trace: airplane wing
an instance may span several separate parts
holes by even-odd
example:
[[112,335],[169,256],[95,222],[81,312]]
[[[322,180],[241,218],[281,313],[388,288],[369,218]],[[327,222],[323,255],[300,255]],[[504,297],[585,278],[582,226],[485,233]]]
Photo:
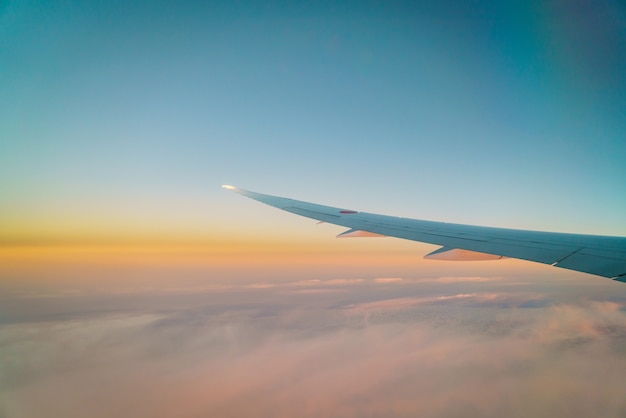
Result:
[[341,208],[327,206],[253,192],[231,186],[223,187],[255,200],[292,213],[324,222],[343,226],[349,229],[337,237],[364,236],[388,236],[439,245],[442,247],[425,256],[425,258],[448,260],[480,260],[504,258],[513,258],[532,261],[609,278],[626,283],[626,237],[604,236],[532,231],[468,225],[428,221],[373,214]]

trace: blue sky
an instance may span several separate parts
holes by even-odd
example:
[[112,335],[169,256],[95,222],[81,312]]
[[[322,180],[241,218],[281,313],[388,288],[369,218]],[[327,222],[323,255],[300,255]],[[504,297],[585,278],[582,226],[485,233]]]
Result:
[[131,221],[153,216],[162,223],[201,222],[204,218],[254,224],[259,219],[230,219],[227,215],[239,201],[225,196],[219,185],[227,182],[254,190],[392,214],[470,223],[619,235],[626,235],[626,137],[626,12],[618,2],[506,2],[439,2],[433,4],[322,2],[315,5],[191,2],[27,2],[6,2],[0,14],[0,95],[0,178],[4,196],[1,209],[9,219],[85,217],[93,224],[115,216]]

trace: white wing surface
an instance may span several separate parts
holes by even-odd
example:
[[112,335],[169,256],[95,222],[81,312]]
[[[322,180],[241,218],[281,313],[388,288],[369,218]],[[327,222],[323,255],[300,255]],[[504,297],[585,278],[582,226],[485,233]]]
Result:
[[327,206],[253,192],[230,186],[222,186],[242,195],[272,206],[298,215],[349,228],[342,236],[389,236],[443,246],[425,257],[446,260],[457,260],[513,258],[543,263],[567,269],[575,270],[626,282],[626,237],[602,236],[521,230],[467,225],[420,220],[373,214],[340,208]]

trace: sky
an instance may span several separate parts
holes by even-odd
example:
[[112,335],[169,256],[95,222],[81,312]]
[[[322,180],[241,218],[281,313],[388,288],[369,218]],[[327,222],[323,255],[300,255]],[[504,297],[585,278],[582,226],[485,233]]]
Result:
[[334,240],[341,229],[277,211],[221,189],[225,183],[264,193],[370,212],[431,220],[526,229],[626,236],[626,9],[618,0],[570,1],[305,2],[23,1],[0,1],[0,417],[129,415],[167,416],[294,416],[431,416],[625,415],[626,405],[616,389],[626,383],[615,371],[625,364],[626,286],[609,280],[520,261],[449,263],[422,259],[434,246],[387,238]]

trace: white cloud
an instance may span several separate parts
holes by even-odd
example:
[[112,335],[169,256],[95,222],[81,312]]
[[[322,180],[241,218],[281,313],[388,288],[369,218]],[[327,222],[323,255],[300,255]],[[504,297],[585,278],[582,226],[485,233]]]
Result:
[[[76,313],[68,320],[14,323],[0,327],[0,416],[11,418],[46,416],[98,417],[119,416],[151,417],[242,416],[434,417],[623,416],[626,411],[624,388],[626,321],[623,301],[567,300],[559,303],[540,293],[503,291],[493,283],[479,283],[480,291],[451,292],[449,285],[414,283],[397,287],[382,283],[347,288],[334,284],[326,287],[318,283],[305,286],[264,288],[181,296],[179,303],[164,310],[163,299],[156,299],[139,314],[89,315]],[[285,295],[284,290],[303,292]]]

